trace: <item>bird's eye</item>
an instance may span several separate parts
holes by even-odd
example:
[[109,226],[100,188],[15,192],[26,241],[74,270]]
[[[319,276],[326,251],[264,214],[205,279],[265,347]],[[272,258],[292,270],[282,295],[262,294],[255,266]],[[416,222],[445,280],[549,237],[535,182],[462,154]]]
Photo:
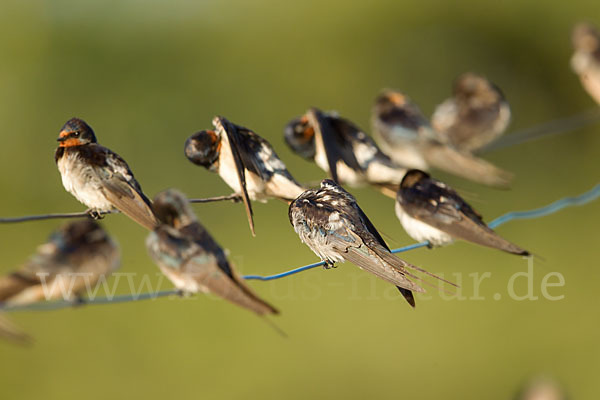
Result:
[[73,134],[74,137],[78,137],[80,136],[80,132],[79,131],[75,131]]

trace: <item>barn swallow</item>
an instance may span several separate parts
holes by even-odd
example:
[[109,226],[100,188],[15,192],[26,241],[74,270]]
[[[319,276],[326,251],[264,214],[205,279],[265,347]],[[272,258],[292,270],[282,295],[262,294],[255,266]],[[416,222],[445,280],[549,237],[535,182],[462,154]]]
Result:
[[476,152],[501,136],[505,131],[510,121],[511,113],[509,105],[500,89],[484,77],[473,73],[466,73],[461,75],[455,80],[453,88],[453,96],[438,105],[432,116],[431,123],[437,134],[441,137],[443,142],[449,143],[457,149],[469,153]]
[[574,71],[579,77],[584,88],[595,101],[600,105],[600,33],[593,25],[586,23],[579,23],[573,28],[572,39],[574,50],[571,60],[571,66]]
[[52,234],[46,243],[38,247],[37,251],[24,265],[14,272],[0,278],[0,304],[16,305],[21,304],[28,304],[39,301],[59,299],[70,300],[79,299],[86,289],[92,288],[101,278],[109,274],[120,265],[120,253],[118,247],[103,229],[94,220],[86,219],[69,223],[64,225]]
[[398,218],[409,236],[418,241],[428,241],[431,246],[439,246],[450,243],[455,239],[460,239],[514,254],[527,256],[531,253],[509,242],[498,235],[483,222],[481,215],[462,199],[457,192],[445,184],[430,177],[427,173],[417,169],[408,171],[401,183],[396,199],[395,210]]
[[393,161],[383,153],[371,138],[350,121],[341,117],[333,112],[323,112],[313,107],[304,115],[289,122],[286,126],[284,132],[285,141],[295,153],[307,159],[311,159],[322,169],[329,174],[331,179],[340,183],[347,183],[354,186],[362,185],[367,183],[377,187],[387,194],[392,187],[392,194],[407,170]]
[[389,248],[376,229],[359,206],[353,196],[332,180],[327,179],[322,181],[319,189],[306,191],[291,203],[289,210],[289,219],[300,239],[326,264],[326,268],[332,267],[337,262],[349,261],[363,269],[396,286],[411,306],[416,306],[412,292],[424,292],[423,288],[413,282],[408,278],[421,279],[408,270],[423,272],[438,279],[442,279],[404,261],[392,254]]
[[144,227],[151,230],[156,226],[157,220],[153,212],[151,202],[145,195],[126,162],[118,155],[110,150],[98,144],[92,128],[80,119],[71,118],[63,127],[57,140],[60,144],[55,153],[55,160],[61,174],[63,186],[82,203],[89,207],[91,217],[99,218],[101,212],[107,212],[116,208]]
[[[288,203],[294,199],[305,190],[291,175],[269,142],[251,130],[232,123],[222,117],[215,117],[212,122],[216,130],[204,130],[196,133],[187,139],[185,145],[185,155],[193,163],[204,167],[213,172],[217,172],[226,183],[236,192],[251,200],[265,202],[270,198],[277,198]],[[247,209],[251,227],[253,227],[250,205]]]
[[154,200],[155,211],[161,223],[148,237],[146,243],[150,255],[157,264],[163,273],[182,293],[210,292],[227,300],[234,304],[250,310],[259,315],[272,314],[278,314],[277,310],[256,295],[250,287],[246,285],[242,277],[233,269],[233,265],[228,261],[225,252],[200,223],[191,209],[185,196],[179,192],[171,189],[158,193]]
[[385,152],[397,163],[409,168],[428,169],[433,167],[482,184],[498,187],[507,187],[510,182],[512,175],[488,162],[469,153],[457,149],[440,139],[434,131],[415,103],[405,95],[399,92],[391,90],[385,90],[376,98],[372,113],[372,122],[374,134]]

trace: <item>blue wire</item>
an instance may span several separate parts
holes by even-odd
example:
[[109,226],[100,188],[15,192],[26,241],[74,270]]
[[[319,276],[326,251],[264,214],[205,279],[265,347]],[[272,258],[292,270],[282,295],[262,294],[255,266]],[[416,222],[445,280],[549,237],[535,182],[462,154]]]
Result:
[[[4,306],[0,305],[0,311],[38,311],[53,310],[72,306],[96,304],[107,304],[128,302],[137,300],[154,299],[167,296],[177,295],[179,291],[173,290],[169,290],[153,293],[145,293],[137,295],[122,295],[109,298],[83,299],[81,303],[66,301],[62,301],[44,302],[26,305]],[[592,201],[600,196],[600,183],[592,189],[578,196],[563,198],[549,205],[540,208],[527,211],[511,212],[505,214],[497,218],[487,225],[491,228],[495,228],[509,221],[517,219],[529,219],[549,215],[569,206],[583,205]],[[282,278],[324,265],[322,261],[277,274],[268,276],[252,275],[242,276],[247,280],[253,280],[268,281]],[[392,253],[400,253],[428,246],[429,243],[426,241],[413,244],[397,249],[391,250]]]

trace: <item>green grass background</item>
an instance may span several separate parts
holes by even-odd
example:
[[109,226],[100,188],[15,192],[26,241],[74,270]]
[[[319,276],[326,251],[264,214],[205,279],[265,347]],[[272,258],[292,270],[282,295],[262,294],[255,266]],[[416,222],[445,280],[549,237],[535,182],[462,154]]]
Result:
[[[503,89],[514,110],[513,131],[594,107],[569,67],[571,26],[584,18],[600,24],[600,4],[587,1],[409,1],[331,2],[234,1],[3,1],[0,7],[0,215],[5,216],[84,210],[63,188],[52,157],[59,129],[68,118],[78,116],[90,123],[102,143],[125,157],[148,195],[173,186],[196,198],[230,193],[219,177],[189,163],[183,156],[183,142],[192,132],[207,128],[216,113],[254,129],[270,141],[299,181],[315,181],[325,176],[318,168],[292,154],[281,139],[284,123],[312,106],[336,110],[368,129],[372,101],[381,88],[393,86],[408,93],[428,115],[449,94],[452,78],[467,70],[484,73]],[[511,222],[498,229],[501,234],[544,258],[534,262],[534,291],[539,296],[542,276],[555,270],[565,275],[565,287],[549,289],[564,300],[515,301],[507,297],[507,283],[513,274],[528,268],[523,259],[464,243],[432,251],[421,249],[404,255],[407,260],[456,280],[462,276],[463,295],[473,296],[470,274],[492,272],[479,291],[484,300],[444,299],[434,291],[412,311],[389,285],[347,264],[329,272],[318,269],[278,281],[250,283],[284,313],[275,320],[290,336],[283,340],[261,320],[222,301],[203,296],[187,300],[171,299],[39,313],[15,313],[9,317],[37,339],[30,349],[0,342],[0,397],[14,399],[198,398],[307,398],[508,399],[527,378],[540,374],[555,377],[575,399],[597,398],[600,362],[597,282],[600,278],[598,261],[600,201],[536,220]],[[488,154],[487,159],[517,174],[511,191],[500,191],[475,185],[441,173],[435,175],[460,189],[489,220],[509,210],[529,209],[590,189],[599,180],[600,130],[597,126]],[[257,238],[250,236],[242,207],[231,204],[195,205],[199,218],[230,253],[243,273],[271,274],[316,261],[315,255],[302,245],[288,222],[286,205],[277,201],[255,205]],[[1,272],[7,272],[21,264],[61,221],[47,221],[0,226]],[[145,231],[121,215],[108,217],[103,224],[122,246],[122,272],[151,273],[153,283],[160,279],[144,248]],[[412,243],[393,214],[393,202],[367,188],[353,190],[363,208],[394,247]],[[526,282],[519,280],[516,291],[525,293]]]

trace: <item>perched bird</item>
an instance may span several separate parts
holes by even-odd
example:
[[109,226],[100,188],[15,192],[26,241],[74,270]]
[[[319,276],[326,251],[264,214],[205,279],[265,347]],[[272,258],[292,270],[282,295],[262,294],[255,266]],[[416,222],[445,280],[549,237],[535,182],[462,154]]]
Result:
[[97,223],[89,219],[85,219],[65,224],[51,235],[48,242],[38,247],[37,251],[26,263],[13,273],[0,278],[0,304],[29,304],[37,301],[58,299],[71,300],[79,299],[86,290],[93,288],[101,278],[105,278],[113,271],[119,267],[120,261],[120,253],[117,245]]
[[397,286],[401,293],[412,307],[416,306],[412,292],[424,292],[423,288],[413,282],[409,278],[420,279],[408,270],[423,272],[433,277],[440,278],[402,260],[391,253],[389,248],[376,229],[361,209],[353,196],[333,181],[327,179],[322,181],[319,190],[307,190],[291,203],[289,210],[289,219],[300,239],[318,256],[326,263],[326,269],[338,262],[349,261],[363,269]]
[[455,80],[453,88],[453,96],[438,105],[432,116],[431,123],[437,134],[446,142],[458,149],[467,152],[475,152],[499,138],[506,130],[509,124],[511,115],[510,107],[503,94],[499,88],[484,77],[473,73],[466,73],[461,75]]
[[571,66],[574,71],[579,77],[584,88],[595,101],[600,105],[600,33],[593,25],[586,23],[579,23],[573,28],[572,39],[574,50],[571,60]]
[[452,144],[440,139],[420,110],[407,96],[399,92],[391,90],[385,90],[376,98],[372,113],[372,119],[373,131],[383,150],[397,163],[410,168],[426,169],[437,168],[455,175],[464,178],[483,184],[498,187],[507,187],[511,181],[512,175],[488,162],[469,153],[455,148]]
[[98,144],[92,128],[80,119],[73,118],[65,123],[58,138],[59,146],[55,153],[55,160],[61,174],[63,187],[89,208],[90,215],[95,219],[100,218],[102,212],[106,212],[117,209],[147,229],[153,229],[157,223],[150,200],[145,196],[139,184],[134,177],[126,162],[118,155],[110,150]]
[[395,207],[397,216],[409,236],[418,241],[429,241],[431,246],[439,246],[450,243],[455,239],[461,239],[514,254],[527,256],[531,253],[509,242],[498,235],[483,222],[481,215],[462,199],[457,192],[445,184],[430,177],[430,175],[420,170],[409,170],[399,186]]
[[[204,167],[213,172],[217,172],[221,177],[235,192],[240,194],[246,199],[264,202],[270,198],[277,198],[289,203],[305,190],[292,176],[288,171],[285,165],[277,155],[270,143],[251,130],[232,123],[222,117],[215,117],[212,122],[216,130],[205,130],[195,133],[186,140],[185,147],[185,155],[193,163]],[[247,209],[251,228],[254,233],[251,209],[249,203]]]
[[250,310],[259,315],[270,314],[278,314],[277,310],[255,294],[236,271],[228,260],[224,251],[200,223],[191,209],[185,196],[179,192],[171,189],[157,194],[154,200],[155,212],[162,223],[148,237],[146,243],[150,255],[170,281],[183,293],[209,292],[221,297],[237,305]]
[[407,170],[394,162],[378,148],[374,141],[357,126],[333,112],[323,112],[313,107],[304,115],[289,122],[286,126],[284,132],[285,141],[295,153],[307,159],[311,159],[322,169],[330,174],[331,179],[340,183],[346,183],[355,186],[369,183],[377,187],[388,194],[391,189],[393,198],[395,189]]

